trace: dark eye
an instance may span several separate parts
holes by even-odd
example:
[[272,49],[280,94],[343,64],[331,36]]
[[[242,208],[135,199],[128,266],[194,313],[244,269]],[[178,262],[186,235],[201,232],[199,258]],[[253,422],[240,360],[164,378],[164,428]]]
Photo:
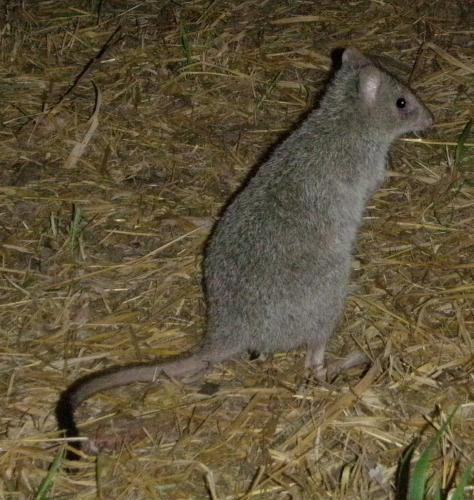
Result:
[[405,98],[401,97],[399,98],[398,98],[396,102],[396,106],[399,108],[404,108],[406,106],[406,102]]

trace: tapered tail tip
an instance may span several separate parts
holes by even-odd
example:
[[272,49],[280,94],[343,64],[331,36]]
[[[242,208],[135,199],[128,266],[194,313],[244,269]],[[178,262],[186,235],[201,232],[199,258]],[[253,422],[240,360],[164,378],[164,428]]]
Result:
[[[70,438],[79,437],[79,433],[74,418],[74,413],[75,407],[71,398],[70,392],[66,390],[61,395],[57,403],[55,411],[56,418],[59,430],[61,431],[65,437]],[[73,451],[69,450],[65,453],[68,460],[79,460],[79,455]],[[80,441],[71,441],[67,443],[73,448],[80,451],[81,446]]]

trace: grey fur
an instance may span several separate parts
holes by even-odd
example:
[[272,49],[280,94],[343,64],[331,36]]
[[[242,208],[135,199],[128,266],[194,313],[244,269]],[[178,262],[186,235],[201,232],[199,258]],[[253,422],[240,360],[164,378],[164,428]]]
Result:
[[[204,275],[208,308],[208,333],[201,351],[184,359],[167,363],[122,368],[78,381],[64,392],[56,410],[60,428],[72,428],[66,435],[77,436],[73,418],[73,409],[85,399],[101,390],[138,381],[155,381],[161,372],[175,377],[199,372],[211,364],[233,357],[247,350],[271,353],[307,348],[307,364],[321,376],[325,346],[340,319],[344,307],[351,266],[351,252],[367,201],[384,179],[386,158],[391,143],[402,134],[431,126],[432,115],[410,90],[354,49],[348,49],[343,53],[342,63],[320,104],[285,141],[280,144],[225,210],[209,240],[204,263]],[[406,106],[400,109],[396,104],[399,97],[405,98]]]

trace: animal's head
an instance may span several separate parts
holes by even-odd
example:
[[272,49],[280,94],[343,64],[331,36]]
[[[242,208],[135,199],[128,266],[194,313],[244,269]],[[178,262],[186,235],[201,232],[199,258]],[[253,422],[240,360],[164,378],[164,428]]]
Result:
[[408,87],[400,82],[389,73],[382,69],[356,49],[348,47],[342,55],[342,72],[353,76],[347,81],[352,87],[350,92],[361,123],[369,129],[383,134],[392,139],[410,132],[418,132],[430,127],[433,123],[433,115]]

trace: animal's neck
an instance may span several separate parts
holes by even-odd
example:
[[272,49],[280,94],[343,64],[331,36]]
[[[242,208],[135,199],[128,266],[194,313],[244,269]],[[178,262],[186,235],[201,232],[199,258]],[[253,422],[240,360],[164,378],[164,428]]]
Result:
[[353,120],[349,121],[343,116],[339,117],[331,116],[332,120],[322,119],[318,122],[318,113],[315,113],[308,127],[301,131],[306,135],[310,135],[314,138],[311,143],[314,157],[319,157],[322,169],[328,168],[328,175],[340,176],[350,182],[365,181],[373,176],[378,177],[383,173],[387,155],[390,145],[390,141],[382,135],[364,127],[358,127]]

